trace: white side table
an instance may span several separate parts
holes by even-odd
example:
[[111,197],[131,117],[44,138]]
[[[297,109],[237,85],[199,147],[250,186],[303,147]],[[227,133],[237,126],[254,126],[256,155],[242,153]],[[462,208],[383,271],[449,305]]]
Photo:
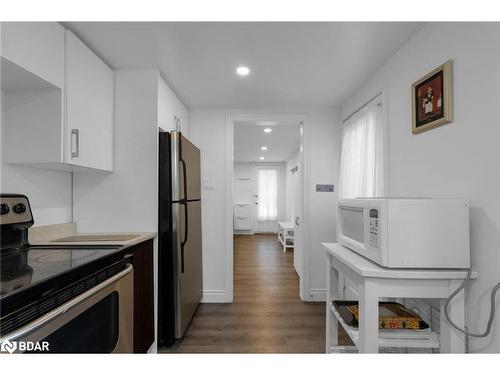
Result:
[[[444,315],[444,302],[466,277],[467,270],[459,269],[391,269],[382,267],[350,250],[336,243],[322,243],[327,251],[326,325],[326,353],[336,352],[343,348],[338,346],[338,323],[342,324],[347,333],[358,348],[359,353],[377,353],[380,347],[433,348],[440,348],[441,353],[465,353],[465,339],[463,335],[450,326]],[[434,333],[430,334],[428,339],[395,339],[379,338],[378,319],[378,303],[380,297],[399,298],[436,298],[441,299],[441,307],[440,334]],[[331,301],[343,299],[343,291],[339,289],[339,272],[351,280],[358,291],[360,312],[359,329],[355,331],[349,328],[332,306]],[[449,309],[452,320],[459,326],[464,326],[465,318],[465,306],[463,290],[453,300]],[[474,272],[471,277],[476,278],[478,273]]]
[[294,229],[295,231],[294,224],[291,222],[278,222],[279,227],[278,234],[278,240],[282,243],[283,249],[283,253],[284,251],[285,253],[288,248],[294,248]]

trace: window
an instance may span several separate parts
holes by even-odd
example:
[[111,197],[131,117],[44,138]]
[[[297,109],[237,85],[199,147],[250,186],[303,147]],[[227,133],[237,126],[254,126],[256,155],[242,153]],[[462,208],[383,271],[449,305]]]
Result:
[[374,100],[349,118],[344,124],[342,142],[342,147],[340,169],[339,194],[339,198],[375,197],[384,195],[384,133],[383,124],[382,107],[379,100]]
[[278,181],[277,168],[272,169],[258,169],[257,174],[259,203],[257,211],[258,220],[267,221],[277,220],[278,210]]

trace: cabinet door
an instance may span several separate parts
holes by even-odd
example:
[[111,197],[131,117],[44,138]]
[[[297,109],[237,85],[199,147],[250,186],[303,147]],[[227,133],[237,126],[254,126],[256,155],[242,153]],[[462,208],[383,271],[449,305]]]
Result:
[[66,78],[65,86],[66,102],[66,141],[65,148],[66,162],[73,165],[109,171],[113,171],[113,136],[114,90],[114,72],[80,40],[71,31],[66,30]]
[[64,86],[64,60],[65,32],[64,28],[55,22],[2,22],[1,27],[1,39],[2,47],[1,52],[2,56],[17,65],[54,85],[62,89]]

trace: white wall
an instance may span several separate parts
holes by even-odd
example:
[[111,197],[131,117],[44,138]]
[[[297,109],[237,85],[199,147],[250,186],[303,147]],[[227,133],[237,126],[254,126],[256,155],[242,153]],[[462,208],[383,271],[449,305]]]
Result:
[[[304,268],[310,268],[309,279],[305,281],[304,300],[325,300],[326,269],[325,265],[326,253],[322,242],[336,242],[337,206],[337,187],[339,172],[340,148],[340,131],[338,110],[332,109],[324,109],[310,113],[304,127],[306,142],[309,136],[309,150],[305,147],[304,151],[306,160],[305,171],[306,176],[305,197],[309,197],[309,203],[302,221],[306,226],[308,220],[310,228],[309,249],[309,259],[305,258]],[[335,192],[315,192],[315,184],[333,184]],[[307,241],[305,248],[307,256]],[[311,127],[307,128],[308,123]]]
[[253,163],[248,162],[235,162],[234,164],[234,168],[233,177],[236,178],[247,178],[252,180],[253,182]]
[[[343,117],[382,89],[386,93],[389,134],[389,193],[393,196],[454,197],[467,199],[470,203],[471,247],[471,261],[473,269],[479,272],[479,277],[469,289],[467,301],[467,326],[476,332],[484,329],[489,314],[489,294],[493,285],[500,280],[500,133],[499,129],[500,77],[500,25],[496,23],[432,23],[427,25],[392,57],[342,108]],[[411,131],[411,84],[432,69],[450,59],[454,59],[454,123],[414,136]],[[497,315],[492,335],[485,339],[471,339],[471,350],[475,352],[500,352],[500,320]]]
[[157,128],[158,106],[158,74],[156,70],[117,70],[115,77],[115,119],[114,142],[114,173],[80,173],[74,175],[74,218],[79,232],[157,231],[157,180],[157,152],[158,132]]
[[232,271],[232,264],[226,256],[226,248],[233,232],[227,226],[228,219],[232,224],[232,219],[228,213],[230,187],[227,183],[227,173],[230,151],[225,149],[231,136],[226,120],[228,115],[249,114],[305,114],[307,118],[304,124],[306,141],[305,160],[307,167],[305,200],[308,208],[304,218],[304,224],[310,226],[310,236],[306,239],[305,252],[307,256],[305,267],[310,267],[307,274],[305,299],[319,300],[324,299],[325,277],[325,252],[320,242],[333,242],[336,237],[336,193],[315,193],[313,185],[317,183],[337,184],[339,157],[338,143],[339,131],[337,110],[328,108],[323,109],[250,111],[204,110],[190,111],[190,137],[201,150],[202,179],[214,179],[214,190],[202,190],[202,207],[204,274],[204,302],[223,302],[232,300],[232,292],[229,287],[228,273]]
[[227,267],[226,256],[226,235],[233,235],[226,232],[226,195],[230,193],[230,187],[226,183],[226,136],[226,115],[224,111],[214,110],[208,111],[190,111],[190,139],[201,149],[201,171],[202,179],[212,178],[214,182],[214,190],[202,190],[201,194],[202,204],[202,231],[203,253],[203,302],[227,302],[226,271]]
[[185,136],[189,138],[189,113],[187,109],[161,76],[159,76],[158,89],[158,126],[167,131],[175,129],[174,115],[180,118],[180,129]]
[[4,104],[2,99],[3,95],[0,94],[0,107],[2,108],[0,134],[1,152],[0,159],[1,179],[0,190],[3,193],[18,193],[25,194],[29,198],[36,226],[63,223],[71,221],[71,173],[38,169],[5,163],[5,137]]

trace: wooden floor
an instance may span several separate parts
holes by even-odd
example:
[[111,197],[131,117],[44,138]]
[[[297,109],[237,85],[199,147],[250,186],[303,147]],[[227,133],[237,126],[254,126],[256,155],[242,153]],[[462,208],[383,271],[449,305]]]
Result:
[[325,303],[302,302],[299,297],[299,287],[298,278],[293,265],[293,250],[285,253],[274,235],[234,236],[234,302],[230,304],[201,304],[184,338],[169,348],[159,352],[182,353],[324,353],[325,337]]

